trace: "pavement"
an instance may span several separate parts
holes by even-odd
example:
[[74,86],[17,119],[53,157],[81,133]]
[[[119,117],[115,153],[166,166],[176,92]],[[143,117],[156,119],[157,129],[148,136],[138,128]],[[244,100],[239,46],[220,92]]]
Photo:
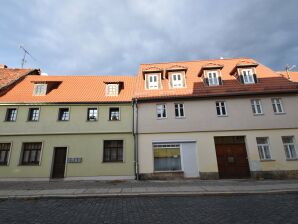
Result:
[[132,180],[126,181],[62,181],[18,182],[14,181],[8,182],[0,182],[0,199],[34,198],[71,198],[94,197],[136,196],[166,196],[201,195],[215,195],[246,194],[293,193],[298,193],[298,179],[288,180],[252,180],[248,179],[244,180],[200,180],[194,179],[192,180],[158,181],[136,181]]

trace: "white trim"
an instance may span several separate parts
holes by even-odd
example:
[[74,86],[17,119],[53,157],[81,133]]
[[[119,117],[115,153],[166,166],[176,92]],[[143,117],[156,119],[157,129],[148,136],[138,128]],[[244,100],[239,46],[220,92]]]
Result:
[[[243,83],[246,84],[255,84],[255,82],[254,78],[253,71],[252,69],[243,69],[241,70],[241,74],[243,77]],[[245,79],[244,72],[246,73],[247,81],[246,83]],[[251,78],[253,80],[248,80]]]

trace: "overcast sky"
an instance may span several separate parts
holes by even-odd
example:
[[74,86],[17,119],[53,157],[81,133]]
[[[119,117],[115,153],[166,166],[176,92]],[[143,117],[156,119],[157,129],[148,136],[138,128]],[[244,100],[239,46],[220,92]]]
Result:
[[283,70],[286,64],[298,64],[298,0],[227,0],[223,1],[213,0],[78,0],[0,0],[0,64],[5,64],[11,67],[20,67],[23,53],[19,47],[21,43],[32,55],[35,59],[28,57],[25,67],[40,68],[46,73],[55,75],[66,74],[88,75],[103,74],[113,75],[136,74],[140,63],[148,63],[187,60],[210,59],[236,57],[251,57],[276,70]]

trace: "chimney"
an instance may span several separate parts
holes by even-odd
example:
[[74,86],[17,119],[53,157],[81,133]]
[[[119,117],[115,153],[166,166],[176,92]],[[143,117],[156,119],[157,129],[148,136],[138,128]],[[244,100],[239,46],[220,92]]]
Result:
[[6,66],[8,65],[0,64],[0,69],[4,69],[8,67]]

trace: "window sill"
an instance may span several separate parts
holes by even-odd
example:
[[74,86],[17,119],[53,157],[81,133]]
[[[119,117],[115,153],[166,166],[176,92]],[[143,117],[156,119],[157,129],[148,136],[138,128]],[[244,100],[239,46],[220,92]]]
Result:
[[186,119],[185,115],[184,117],[175,117],[175,119]]
[[260,113],[262,114],[253,114],[253,116],[264,116],[264,113]]
[[70,120],[57,120],[57,122],[68,122]]
[[86,120],[86,122],[97,122],[99,120]]
[[4,120],[4,122],[16,122],[16,120],[8,121],[10,120]]
[[274,115],[285,115],[287,113],[284,112],[280,112],[282,113],[274,113]]
[[162,118],[155,118],[158,120],[164,120],[168,118],[166,117]]
[[38,120],[27,120],[27,122],[32,122],[35,123],[40,121]]
[[19,166],[40,166],[40,164],[19,164]]
[[103,161],[101,162],[107,164],[112,163],[124,163],[124,161]]
[[298,158],[287,158],[286,161],[298,161]]
[[120,120],[107,120],[110,121],[122,121]]
[[154,173],[180,173],[184,171],[182,170],[167,170],[163,171],[154,171]]
[[271,159],[261,159],[260,162],[273,162],[277,160]]
[[228,117],[228,115],[217,115],[217,117]]

